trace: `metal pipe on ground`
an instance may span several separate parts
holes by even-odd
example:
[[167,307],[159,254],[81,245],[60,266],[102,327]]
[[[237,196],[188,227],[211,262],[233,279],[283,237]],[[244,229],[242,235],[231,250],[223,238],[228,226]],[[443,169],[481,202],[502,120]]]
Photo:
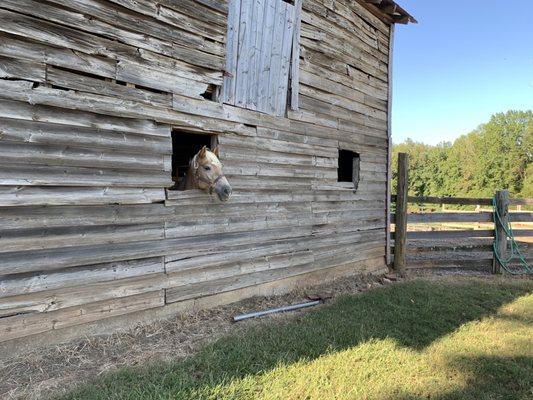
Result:
[[235,323],[236,322],[244,320],[281,312],[285,312],[315,306],[321,303],[321,300],[314,301],[303,303],[287,306],[272,309],[268,310],[250,313],[238,315],[232,318]]

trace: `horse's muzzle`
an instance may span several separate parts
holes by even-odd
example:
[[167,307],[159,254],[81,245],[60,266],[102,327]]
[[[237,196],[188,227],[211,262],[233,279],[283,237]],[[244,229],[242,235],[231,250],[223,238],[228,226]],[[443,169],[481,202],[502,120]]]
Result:
[[228,181],[224,176],[223,178],[218,181],[215,186],[215,192],[217,195],[220,201],[224,202],[228,201],[232,193],[232,189]]

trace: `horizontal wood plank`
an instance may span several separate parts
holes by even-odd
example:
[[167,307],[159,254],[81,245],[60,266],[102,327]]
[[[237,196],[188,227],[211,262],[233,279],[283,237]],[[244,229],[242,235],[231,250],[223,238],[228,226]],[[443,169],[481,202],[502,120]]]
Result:
[[47,273],[14,275],[3,278],[0,282],[0,297],[17,296],[32,293],[76,286],[83,282],[84,285],[93,283],[110,281],[160,273],[163,273],[165,269],[163,257],[161,257],[143,259],[126,261],[118,261],[112,263],[100,264],[73,269],[60,270]]
[[13,339],[37,334],[53,330],[87,323],[103,319],[149,309],[160,307],[164,305],[164,290],[159,291],[99,302],[69,308],[48,313],[23,314],[0,319],[0,342],[8,341]]
[[162,202],[165,198],[165,190],[158,188],[130,188],[86,187],[53,187],[31,186],[0,186],[0,207],[19,207],[41,205],[39,206],[68,205],[92,205],[115,204],[138,204]]

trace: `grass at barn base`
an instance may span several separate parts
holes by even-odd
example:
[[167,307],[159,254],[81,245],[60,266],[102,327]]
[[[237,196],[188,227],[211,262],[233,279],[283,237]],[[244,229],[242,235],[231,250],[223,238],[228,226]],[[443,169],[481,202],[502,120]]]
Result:
[[233,336],[224,338],[204,348],[197,356],[171,364],[158,364],[126,369],[105,376],[72,392],[62,399],[284,399],[477,399],[533,399],[533,280],[502,280],[494,282],[480,280],[461,283],[413,281],[397,284],[355,295],[340,297],[328,305],[304,314],[294,314],[285,318],[267,318],[264,322]]

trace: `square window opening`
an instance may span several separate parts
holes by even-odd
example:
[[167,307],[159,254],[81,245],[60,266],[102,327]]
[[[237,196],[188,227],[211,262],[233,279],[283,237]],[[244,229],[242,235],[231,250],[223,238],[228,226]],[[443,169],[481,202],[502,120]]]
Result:
[[359,182],[360,176],[360,155],[355,152],[347,150],[339,149],[338,166],[338,182],[351,182],[354,186],[354,190],[357,190]]
[[200,95],[204,98],[204,99],[217,102],[219,101],[220,91],[221,87],[217,85],[211,84],[209,84],[205,92]]
[[203,146],[213,149],[215,148],[218,142],[217,135],[209,134],[203,134],[187,132],[179,130],[172,130],[172,180],[174,181],[174,185],[169,189],[174,190],[181,190],[179,184],[184,178],[188,169],[190,162],[195,155],[200,151]]

